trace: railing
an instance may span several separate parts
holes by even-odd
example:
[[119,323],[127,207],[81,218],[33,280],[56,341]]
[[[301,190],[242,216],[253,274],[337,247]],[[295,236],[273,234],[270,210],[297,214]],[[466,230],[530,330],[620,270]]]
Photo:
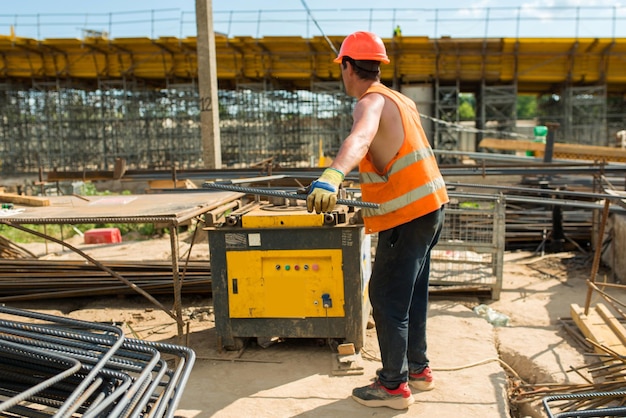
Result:
[[[394,8],[324,9],[317,10],[295,9],[264,9],[244,11],[213,10],[214,30],[228,36],[252,36],[258,38],[266,36],[301,36],[306,38],[323,35],[345,35],[356,30],[367,30],[375,32],[384,38],[392,36],[397,26],[404,35],[436,38],[448,36],[456,38],[518,37],[575,38],[617,38],[626,37],[626,7],[554,7],[536,8],[528,6],[515,7],[421,8]],[[182,38],[196,35],[195,11],[185,11],[175,8],[104,13],[62,13],[16,14],[0,13],[0,34],[39,39],[52,38],[77,38],[89,36],[101,36],[106,38],[175,36]]]

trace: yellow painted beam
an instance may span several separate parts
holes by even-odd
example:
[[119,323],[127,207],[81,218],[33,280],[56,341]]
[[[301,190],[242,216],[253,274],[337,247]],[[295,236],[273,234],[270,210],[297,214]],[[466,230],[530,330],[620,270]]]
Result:
[[[546,91],[556,84],[587,85],[606,83],[610,92],[626,92],[626,39],[564,38],[445,38],[433,39],[418,36],[384,39],[392,64],[382,66],[382,77],[387,82],[397,77],[403,82],[429,82],[437,79],[443,82],[472,82],[484,81],[489,84],[503,84],[517,82],[519,91]],[[163,37],[152,39],[146,37],[107,39],[103,38],[74,39],[70,38],[37,40],[0,34],[0,80],[62,78],[92,79],[131,77],[159,80],[177,78],[192,79],[197,77],[196,38]],[[338,50],[344,37],[337,36],[304,38],[295,36],[254,38],[216,35],[217,75],[220,81],[273,79],[279,82],[296,81],[304,85],[310,84],[310,79],[339,80],[341,76],[339,66],[331,61],[336,55],[328,41]]]

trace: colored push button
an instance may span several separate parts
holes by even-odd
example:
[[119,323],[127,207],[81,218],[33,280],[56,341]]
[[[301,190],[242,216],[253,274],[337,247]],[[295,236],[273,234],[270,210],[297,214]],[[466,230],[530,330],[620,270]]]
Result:
[[289,271],[291,269],[290,265],[285,265],[285,267],[284,267],[286,271]]
[[324,293],[323,295],[322,293],[322,299],[323,307],[326,308],[332,308],[332,299],[328,293]]
[[314,264],[311,266],[313,271],[317,271],[319,270],[319,266],[318,264]]

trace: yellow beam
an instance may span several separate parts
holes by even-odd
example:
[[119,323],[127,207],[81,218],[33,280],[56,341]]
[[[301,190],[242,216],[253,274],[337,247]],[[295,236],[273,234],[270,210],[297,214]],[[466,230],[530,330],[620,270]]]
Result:
[[[556,84],[587,85],[606,83],[610,92],[626,92],[626,38],[611,39],[607,38],[492,38],[482,39],[446,38],[434,39],[416,36],[396,39],[384,38],[392,63],[382,67],[382,80],[391,81],[396,75],[402,83],[434,81],[472,83],[483,81],[489,84],[497,84],[517,82],[519,91],[548,91]],[[197,78],[196,38],[117,38],[53,39],[37,40],[0,34],[0,80],[15,79],[67,78],[90,79],[132,77],[159,80],[176,78],[189,79]],[[308,85],[311,79],[340,80],[339,66],[331,61],[336,56],[328,41],[338,50],[344,37],[306,37],[228,37],[216,34],[217,74],[220,81],[273,79],[279,82],[296,82]]]

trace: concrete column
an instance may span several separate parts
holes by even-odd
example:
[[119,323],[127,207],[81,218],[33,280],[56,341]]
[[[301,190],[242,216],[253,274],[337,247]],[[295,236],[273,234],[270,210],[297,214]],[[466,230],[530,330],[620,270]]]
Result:
[[222,164],[221,157],[221,147],[219,123],[218,89],[217,78],[216,52],[212,13],[212,0],[196,0],[197,48],[197,67],[199,88],[201,135],[202,141],[204,169],[220,169]]

